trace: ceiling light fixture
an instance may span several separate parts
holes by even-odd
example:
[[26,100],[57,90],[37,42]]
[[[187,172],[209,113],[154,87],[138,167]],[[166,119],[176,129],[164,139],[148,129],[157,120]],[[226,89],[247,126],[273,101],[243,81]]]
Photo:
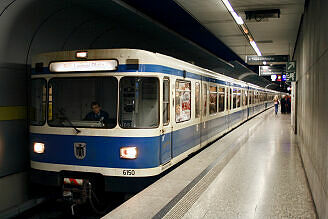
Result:
[[253,48],[257,54],[258,56],[262,56],[261,52],[257,46],[255,41],[250,41],[250,43]]
[[236,22],[243,33],[248,41],[249,41],[254,50],[257,54],[258,56],[262,56],[261,52],[257,46],[255,41],[248,28],[241,17],[235,12],[230,3],[229,0],[221,0],[224,4],[227,9],[230,13],[233,18],[234,18],[235,22]]

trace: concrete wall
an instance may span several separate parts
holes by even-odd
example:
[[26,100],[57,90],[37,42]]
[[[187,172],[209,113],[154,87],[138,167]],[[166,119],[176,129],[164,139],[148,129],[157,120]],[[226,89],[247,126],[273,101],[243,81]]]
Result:
[[317,210],[319,218],[328,218],[328,136],[327,132],[328,128],[328,21],[328,0],[310,0],[306,6],[300,33],[296,49],[295,58],[297,62],[297,131],[300,149],[309,183]]

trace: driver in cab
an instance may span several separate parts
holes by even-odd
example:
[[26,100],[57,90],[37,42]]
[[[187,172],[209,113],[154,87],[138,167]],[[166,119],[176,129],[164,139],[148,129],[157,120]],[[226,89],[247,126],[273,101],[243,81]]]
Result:
[[91,121],[100,121],[104,123],[105,124],[107,124],[109,120],[109,114],[107,112],[103,111],[99,103],[97,102],[92,102],[91,105],[92,111],[87,114],[84,119],[84,120]]

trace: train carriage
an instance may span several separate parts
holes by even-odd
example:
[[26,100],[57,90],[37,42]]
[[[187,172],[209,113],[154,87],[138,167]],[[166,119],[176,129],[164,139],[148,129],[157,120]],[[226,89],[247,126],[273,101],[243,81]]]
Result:
[[[223,75],[167,56],[142,50],[126,49],[105,49],[101,50],[69,51],[41,54],[35,57],[32,64],[30,118],[30,133],[32,181],[41,184],[60,186],[78,180],[86,180],[90,183],[94,177],[101,181],[103,191],[131,192],[148,179],[161,173],[238,125],[273,105],[272,101],[275,91],[262,88]],[[98,107],[104,116],[95,120],[89,120],[87,115],[93,111],[92,107]]]

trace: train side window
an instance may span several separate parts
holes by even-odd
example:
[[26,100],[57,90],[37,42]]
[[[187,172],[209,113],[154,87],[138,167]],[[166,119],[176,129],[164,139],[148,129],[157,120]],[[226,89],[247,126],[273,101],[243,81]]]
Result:
[[220,86],[219,89],[219,112],[223,112],[224,111],[225,103],[225,87]]
[[199,118],[200,116],[200,103],[201,105],[200,98],[200,84],[201,83],[197,82],[195,84],[195,118]]
[[234,109],[233,108],[233,90],[231,87],[230,89],[229,97],[230,101],[230,110]]
[[237,97],[237,89],[232,89],[233,93],[232,94],[233,104],[232,108],[235,109],[237,105],[236,100],[237,100],[236,95]]
[[191,82],[189,81],[177,80],[176,83],[176,91],[175,102],[176,118],[176,122],[182,122],[190,120],[191,116]]
[[203,97],[202,99],[203,111],[203,117],[206,117],[207,113],[207,84],[203,84],[203,89],[202,93]]
[[165,126],[169,124],[170,122],[170,82],[169,78],[165,77],[163,81],[163,125]]
[[229,110],[229,89],[226,89],[226,110]]
[[160,113],[159,108],[160,101],[159,93],[160,89],[159,82],[158,78],[154,77],[134,77],[123,77],[120,81],[120,91],[119,122],[121,127],[126,129],[141,128],[157,128],[159,124],[159,117]]
[[210,96],[209,105],[210,103],[209,108],[209,114],[215,114],[217,111],[217,86],[210,86]]
[[241,90],[240,89],[236,89],[236,108],[239,108],[241,105]]
[[243,99],[243,106],[246,106],[247,104],[247,91],[245,90],[242,91]]

